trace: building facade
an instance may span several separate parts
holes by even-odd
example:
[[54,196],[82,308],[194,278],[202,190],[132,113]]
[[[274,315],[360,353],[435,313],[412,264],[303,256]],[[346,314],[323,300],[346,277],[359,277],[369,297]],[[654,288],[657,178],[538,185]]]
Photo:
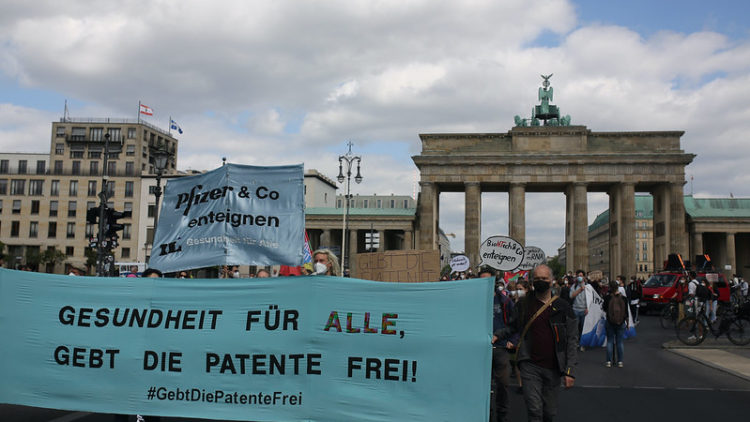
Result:
[[[98,226],[86,222],[86,211],[100,204],[99,192],[105,189],[107,193],[107,206],[118,211],[133,211],[132,217],[117,221],[125,226],[119,234],[119,247],[114,250],[116,261],[132,261],[137,259],[139,245],[136,233],[143,223],[136,209],[141,203],[142,177],[155,173],[153,155],[159,149],[170,153],[164,174],[175,173],[178,142],[169,132],[139,120],[103,118],[65,118],[53,123],[48,154],[4,154],[0,166],[0,200],[3,204],[0,214],[0,239],[5,245],[6,267],[14,268],[20,265],[28,265],[40,271],[63,272],[68,264],[82,269],[91,263],[90,239],[98,234]],[[38,257],[48,250],[64,252],[64,261],[40,262]],[[104,164],[105,144],[109,144],[106,169]]]

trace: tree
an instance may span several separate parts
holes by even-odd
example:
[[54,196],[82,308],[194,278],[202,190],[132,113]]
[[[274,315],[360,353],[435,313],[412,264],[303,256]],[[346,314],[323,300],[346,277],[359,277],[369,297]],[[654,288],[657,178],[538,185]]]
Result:
[[85,248],[84,253],[84,254],[86,258],[86,264],[87,273],[90,274],[91,272],[91,267],[96,267],[97,263],[97,250],[94,248]]
[[41,263],[53,266],[53,267],[64,262],[67,257],[65,253],[53,247],[53,248],[45,250],[41,255]]
[[547,264],[553,272],[553,276],[558,279],[565,275],[565,268],[559,261],[559,256],[554,256],[549,260]]
[[38,267],[41,261],[41,255],[39,249],[35,247],[27,247],[25,253],[25,263],[27,266],[35,271],[38,271]]

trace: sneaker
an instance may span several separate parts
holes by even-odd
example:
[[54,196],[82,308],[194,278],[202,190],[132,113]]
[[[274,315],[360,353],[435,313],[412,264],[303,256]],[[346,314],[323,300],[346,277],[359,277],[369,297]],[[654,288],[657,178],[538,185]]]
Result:
[[582,352],[586,351],[584,350],[586,349],[582,346],[581,345],[579,350]]
[[605,363],[605,367],[610,368],[612,367],[612,365],[611,361],[608,361]]
[[623,362],[618,362],[617,364],[618,368],[623,368]]

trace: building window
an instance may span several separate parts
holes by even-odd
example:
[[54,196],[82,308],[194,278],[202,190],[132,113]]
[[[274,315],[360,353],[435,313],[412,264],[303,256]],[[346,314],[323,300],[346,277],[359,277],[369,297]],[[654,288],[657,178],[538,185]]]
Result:
[[130,248],[122,248],[121,251],[121,258],[130,258]]
[[74,217],[76,216],[77,208],[77,202],[75,201],[69,201],[68,206],[68,217]]
[[76,180],[71,180],[69,186],[69,196],[77,196],[78,185],[78,181]]
[[65,126],[57,126],[56,131],[56,136],[59,137],[64,137],[65,135]]
[[20,214],[21,212],[21,200],[13,200],[12,207],[12,214]]
[[85,158],[84,157],[84,152],[85,151],[81,150],[70,151],[70,158],[75,159]]
[[36,238],[38,235],[38,222],[36,222],[32,221],[31,223],[30,221],[29,232],[29,237],[32,238]]
[[403,207],[404,209],[408,209],[409,207],[409,203],[408,199],[405,199],[403,203]]
[[90,136],[92,141],[102,141],[103,139],[103,128],[91,128],[90,131]]
[[368,208],[369,202],[366,198],[363,203],[363,207],[366,208]]
[[5,174],[9,173],[9,160],[5,159],[1,160],[0,161],[0,172],[1,174]]
[[643,270],[643,265],[641,265],[643,264],[639,265],[639,272],[642,272]]
[[22,195],[24,194],[25,186],[25,180],[11,180],[11,195]]
[[31,203],[31,213],[32,215],[36,215],[39,214],[40,205],[40,201],[38,200],[32,200]]
[[64,143],[56,143],[55,146],[55,154],[58,155],[64,155]]
[[154,218],[155,209],[155,205],[153,204],[149,204],[147,210],[147,217],[152,218]]
[[124,196],[127,197],[133,197],[134,182],[130,181],[126,181],[125,186],[125,192]]
[[59,187],[60,181],[58,180],[52,180],[51,183],[50,195],[53,196],[58,196],[59,194]]
[[97,181],[93,180],[89,180],[91,181],[88,181],[88,187],[87,192],[88,196],[96,196],[97,194]]
[[123,210],[132,212],[132,207],[133,203],[131,202],[124,202],[124,206]]
[[123,231],[122,236],[124,240],[132,239],[131,238],[131,224],[123,224]]
[[395,200],[391,199],[393,200],[390,200],[390,208],[395,208]]
[[3,202],[1,198],[0,200],[0,214],[2,213],[3,207]]
[[136,137],[136,129],[134,128],[128,128],[128,136],[127,134],[128,139],[135,139]]
[[42,160],[37,160],[36,167],[36,174],[45,174],[46,170],[46,161]]
[[107,195],[108,197],[112,197],[114,196],[115,186],[115,181],[107,181]]
[[58,201],[54,200],[55,201],[50,201],[50,205],[49,212],[50,217],[56,217],[58,214]]
[[121,128],[109,128],[108,131],[111,137],[109,138],[113,141],[118,142],[122,142]]
[[85,227],[85,236],[90,238],[96,236],[95,233],[97,232],[98,226],[99,225],[87,223]]
[[20,221],[12,221],[11,224],[11,232],[10,236],[13,237],[17,237],[19,236],[20,226]]
[[134,162],[126,162],[126,167],[125,172],[126,176],[133,176],[134,174]]
[[74,256],[74,247],[70,246],[66,246],[65,252],[66,256],[70,257]]
[[91,161],[90,163],[90,167],[89,174],[93,176],[95,176],[99,174],[99,169],[98,171],[99,163],[98,161]]
[[635,237],[637,240],[640,236],[640,233],[638,232],[635,233]]
[[72,167],[71,171],[72,175],[80,175],[81,171],[81,162],[79,161],[73,161],[72,163]]
[[27,160],[19,160],[18,165],[18,174],[26,174],[27,172]]
[[57,223],[53,221],[52,221],[48,223],[48,232],[47,237],[50,238],[56,238],[57,227]]
[[53,173],[56,174],[62,174],[63,172],[63,161],[61,160],[56,160],[54,163],[54,168]]
[[643,251],[647,251],[648,249],[648,244],[647,242],[643,242],[643,246],[642,249]]
[[8,180],[6,179],[0,179],[0,195],[7,195]]
[[646,261],[648,260],[647,255],[648,254],[644,252],[643,255],[643,259],[641,260]]
[[30,180],[29,187],[29,195],[35,196],[39,196],[43,195],[43,187],[44,181],[42,180]]
[[66,237],[69,238],[74,238],[75,236],[75,223],[73,222],[69,222],[67,223],[66,232]]
[[135,154],[135,145],[127,145],[126,148],[126,156],[134,156]]
[[[114,161],[109,161],[107,162],[108,170],[107,174],[110,176],[115,176],[116,174],[116,167],[117,163]],[[110,159],[117,159],[117,157],[112,157],[112,154],[108,154],[110,155]]]
[[648,264],[644,264],[644,271],[646,272],[650,271],[648,269]]

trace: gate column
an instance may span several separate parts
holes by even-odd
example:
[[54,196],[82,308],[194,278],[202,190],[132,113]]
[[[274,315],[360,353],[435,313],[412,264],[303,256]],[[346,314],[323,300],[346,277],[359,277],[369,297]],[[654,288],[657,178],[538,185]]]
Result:
[[479,256],[481,224],[481,187],[479,182],[465,182],[465,252],[472,267],[476,267],[479,263]]

